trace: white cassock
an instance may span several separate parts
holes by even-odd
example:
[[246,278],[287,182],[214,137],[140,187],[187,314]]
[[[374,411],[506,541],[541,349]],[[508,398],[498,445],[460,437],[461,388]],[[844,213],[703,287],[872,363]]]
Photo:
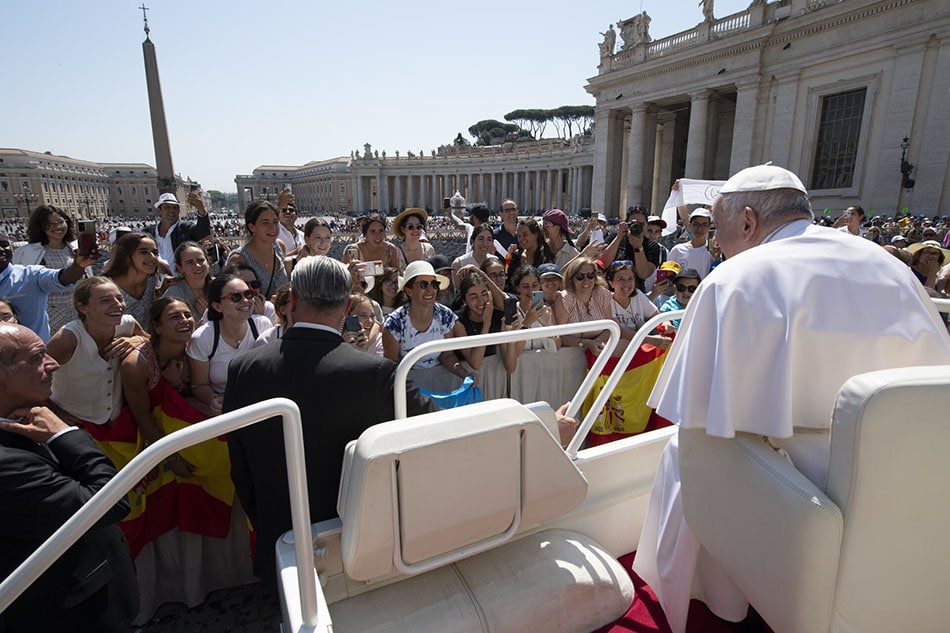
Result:
[[[710,436],[732,438],[737,430],[771,437],[786,451],[797,468],[823,490],[828,467],[831,419],[838,391],[846,380],[857,373],[905,366],[950,364],[950,338],[934,305],[907,266],[874,243],[802,220],[783,226],[760,245],[734,256],[713,270],[694,295],[648,402],[659,414],[685,428],[704,428]],[[718,616],[735,621],[744,618],[748,604],[718,565],[702,549],[683,518],[679,487],[678,447],[675,437],[663,451],[633,569],[655,590],[674,633],[684,631],[690,596],[702,599]]]

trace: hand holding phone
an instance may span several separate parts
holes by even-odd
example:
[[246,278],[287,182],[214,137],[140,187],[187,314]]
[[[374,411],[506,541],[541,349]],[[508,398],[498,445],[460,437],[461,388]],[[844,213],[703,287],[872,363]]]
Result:
[[517,315],[518,298],[509,296],[504,299],[504,318],[506,323],[513,323]]
[[77,224],[78,232],[78,247],[80,255],[87,257],[90,256],[97,251],[98,240],[97,239],[97,223],[93,220],[79,220]]

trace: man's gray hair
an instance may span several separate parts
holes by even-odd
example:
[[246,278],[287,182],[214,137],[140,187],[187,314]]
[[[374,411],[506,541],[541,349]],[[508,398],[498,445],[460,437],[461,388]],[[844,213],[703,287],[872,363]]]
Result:
[[730,218],[735,217],[743,208],[748,206],[756,212],[760,222],[766,226],[801,218],[814,219],[812,208],[807,194],[795,189],[785,188],[764,191],[740,192],[721,194],[719,207]]
[[291,277],[291,288],[298,301],[318,312],[332,311],[345,306],[349,300],[352,287],[352,279],[347,266],[332,258],[324,256],[310,256],[299,261],[293,271]]

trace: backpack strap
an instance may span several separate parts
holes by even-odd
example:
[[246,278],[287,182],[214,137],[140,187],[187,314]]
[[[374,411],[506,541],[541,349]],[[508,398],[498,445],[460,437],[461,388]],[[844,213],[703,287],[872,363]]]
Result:
[[213,333],[214,333],[212,349],[208,357],[208,362],[212,359],[216,352],[218,348],[220,339],[220,324],[219,320],[212,321]]
[[257,329],[253,316],[248,320],[248,324],[253,337],[256,341],[259,335]]

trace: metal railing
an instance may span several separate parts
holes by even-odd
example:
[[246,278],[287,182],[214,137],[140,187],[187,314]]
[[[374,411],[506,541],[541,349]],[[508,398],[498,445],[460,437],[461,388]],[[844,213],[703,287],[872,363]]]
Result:
[[[403,419],[407,417],[406,383],[410,369],[423,357],[432,354],[492,344],[509,343],[563,335],[608,330],[610,335],[603,350],[576,392],[567,411],[567,416],[576,417],[584,400],[618,344],[621,336],[619,326],[615,321],[605,319],[587,322],[559,325],[446,339],[427,342],[411,350],[399,363],[394,380],[394,397],[395,419]],[[548,403],[555,407],[562,403]]]
[[[190,426],[170,434],[146,448],[104,486],[76,513],[0,584],[0,613],[4,610],[132,488],[165,459],[177,451],[243,427],[278,416],[282,419],[296,560],[312,561],[312,545],[310,535],[310,516],[301,417],[297,405],[287,398],[273,398]],[[304,627],[311,631],[317,624],[317,589],[314,565],[297,565],[297,576]]]

